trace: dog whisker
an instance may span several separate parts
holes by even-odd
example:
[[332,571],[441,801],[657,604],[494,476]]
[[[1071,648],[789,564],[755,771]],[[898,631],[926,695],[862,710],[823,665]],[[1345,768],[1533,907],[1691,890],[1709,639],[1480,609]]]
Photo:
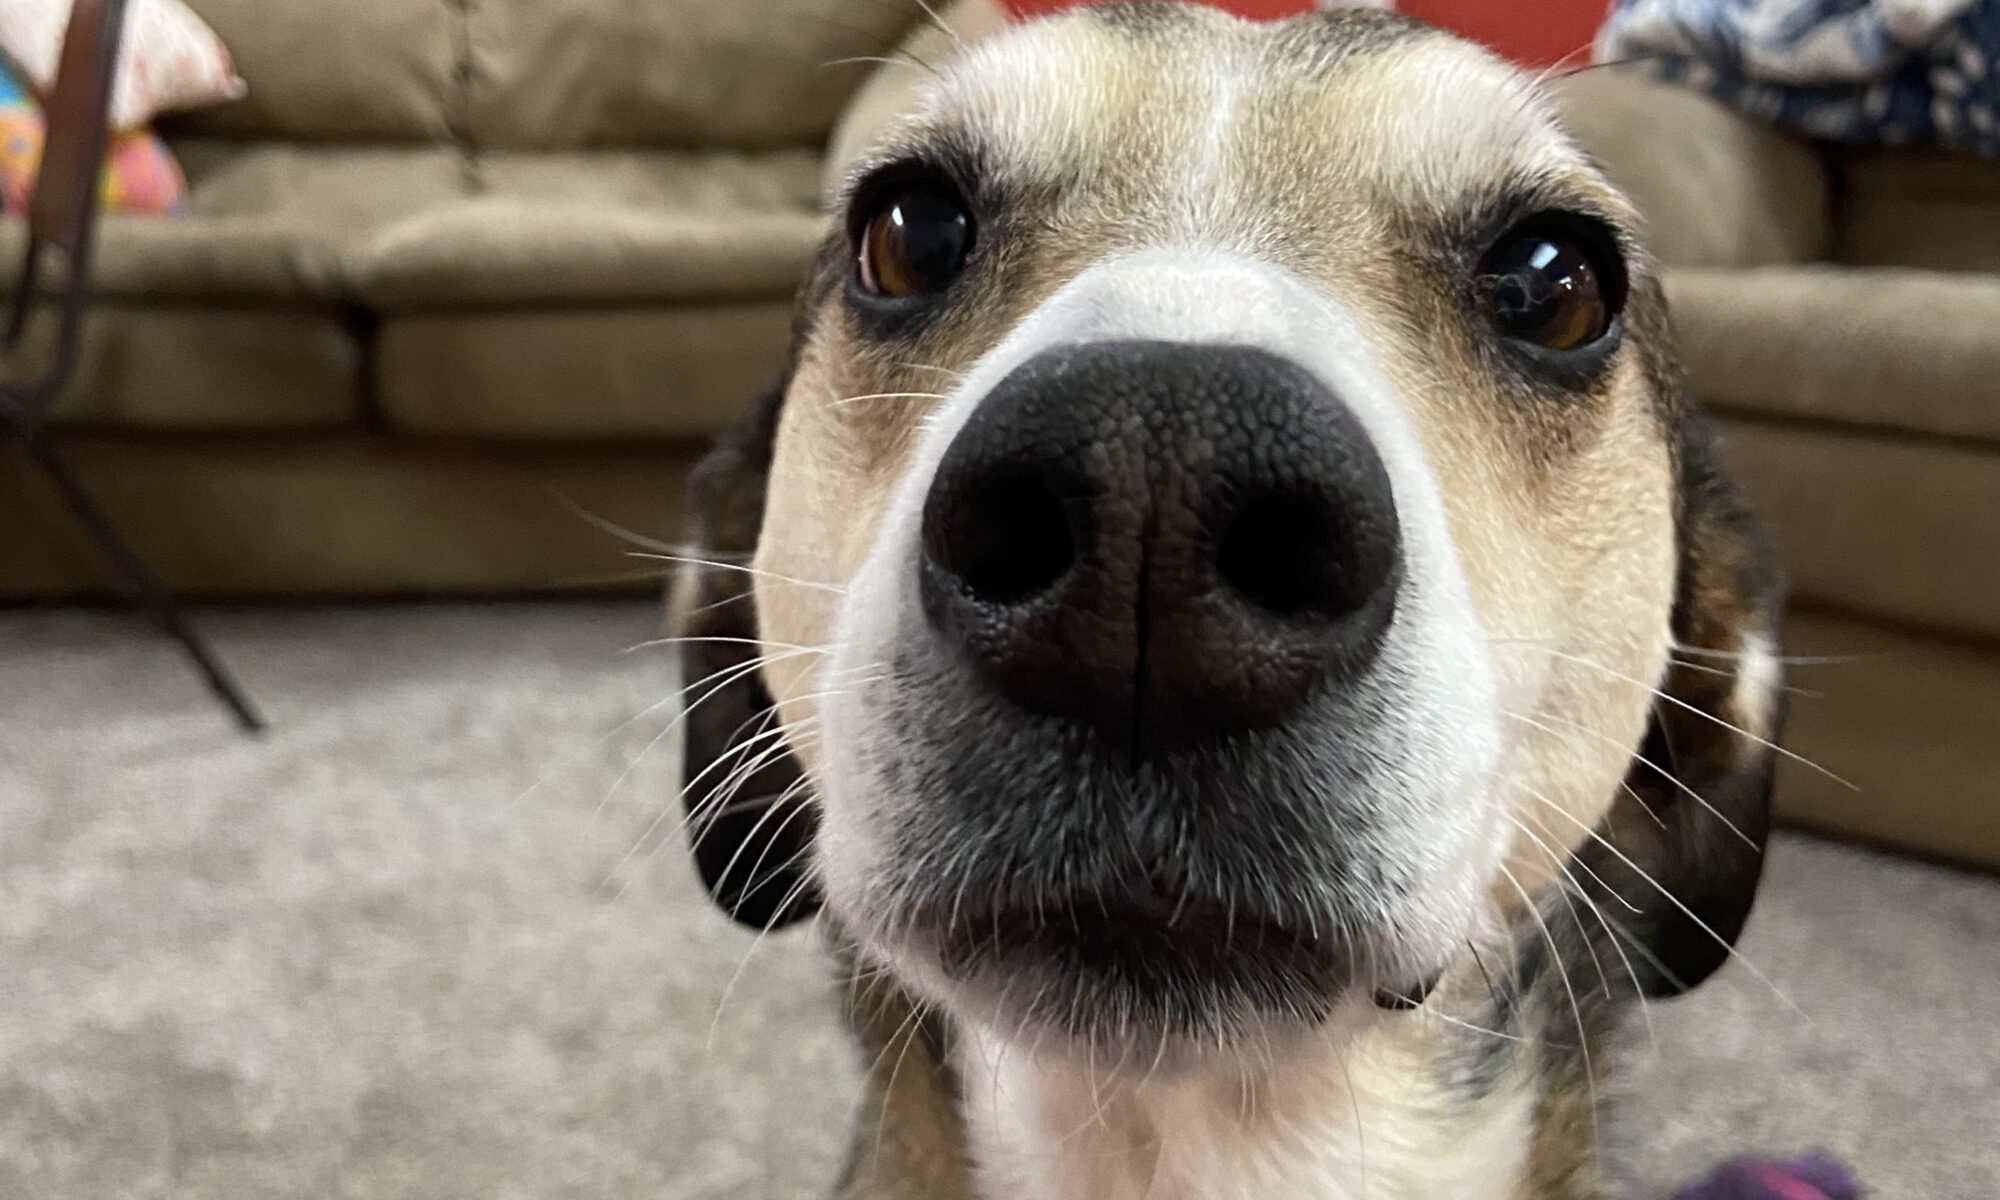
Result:
[[[691,807],[678,824],[675,836],[699,823],[703,827],[693,836],[694,845],[698,847],[715,826],[715,819],[723,810],[738,809],[739,793],[766,767],[788,754],[815,744],[818,733],[810,717],[801,721],[766,729],[717,760],[718,764],[733,756],[737,765],[697,804]],[[793,790],[807,785],[808,776],[802,775],[774,798],[750,797],[745,803],[752,807],[761,805],[774,808],[791,796]],[[639,841],[641,846],[671,810],[665,809]],[[757,831],[754,827],[736,853],[745,850]],[[672,838],[662,838],[655,845],[655,851]],[[684,793],[695,785],[692,780]]]
[[831,402],[828,406],[833,408],[846,407],[860,403],[884,400],[901,399],[942,401],[948,398],[939,393],[925,392],[892,391],[872,393],[846,397]]
[[[758,932],[739,960],[737,967],[718,999],[704,1045],[703,1063],[712,1061],[716,1039],[734,991],[756,953],[761,948],[772,931],[766,928]],[[796,900],[796,894],[812,883],[813,875],[809,871],[779,903],[778,912]]]
[[[745,664],[731,664],[650,703],[596,740],[592,748],[601,748],[635,724],[664,707],[682,700],[688,693],[713,681],[722,675],[740,668]],[[544,787],[562,766],[558,765],[546,772],[525,790],[508,803],[509,809]],[[600,815],[605,804],[600,802],[597,810]],[[753,662],[750,666],[755,667],[759,663]]]
[[[1592,880],[1630,912],[1637,916],[1643,911],[1609,886],[1593,869],[1579,859],[1571,859],[1574,865],[1588,874]],[[1536,843],[1552,861],[1560,865],[1563,860],[1551,846],[1538,837],[1535,831],[1523,823],[1524,817],[1509,813],[1507,818],[1514,823],[1516,828]],[[1551,807],[1559,807],[1555,802],[1534,789],[1523,786],[1522,790],[1536,800]],[[1536,823],[1535,827],[1552,838],[1557,835]],[[1581,890],[1581,881],[1571,879]],[[1568,866],[1560,866],[1564,873],[1568,874]]]
[[601,531],[615,538],[649,550],[671,552],[676,548],[667,543],[632,530],[591,511],[559,490],[551,487],[550,493],[555,500],[577,517]]
[[[1529,91],[1539,93],[1551,79],[1567,78],[1578,71],[1569,69],[1569,64],[1580,55],[1588,55],[1592,49],[1592,44],[1587,42],[1562,55],[1530,78]],[[1580,70],[1588,70],[1588,65]]]
[[890,365],[902,370],[931,372],[943,375],[955,382],[963,381],[967,376],[965,372],[956,369],[933,364],[920,363],[898,360]]
[[[772,810],[789,809],[791,815],[774,831],[750,869],[750,878],[742,890],[746,896],[755,894],[768,884],[808,859],[813,851],[809,842],[766,871],[765,865],[773,845],[783,838],[785,831],[798,816],[812,811],[811,804],[799,801],[809,789],[809,777],[801,776],[769,803]],[[731,872],[726,869],[725,877]]]
[[1585,657],[1550,649],[1551,656],[1594,670],[1644,689],[1660,700],[1717,725],[1799,764],[1850,790],[1859,791],[1858,786],[1827,768],[1788,749],[1769,739],[1736,725],[1697,706],[1603,664]]
[[768,664],[802,656],[812,648],[794,648],[760,656],[721,668],[649,707],[647,713],[686,697],[696,688],[707,686],[709,690],[684,704],[673,720],[656,733],[626,765],[596,806],[580,837],[585,838],[594,830],[605,809],[653,748],[682,725],[688,717],[737,680],[755,672]]
[[[1567,861],[1517,818],[1508,818],[1545,853],[1561,874],[1560,885],[1574,890],[1574,894],[1582,899],[1605,932],[1633,984],[1632,996],[1637,1000],[1648,1031],[1649,1043],[1657,1053],[1658,1042],[1649,1005],[1635,967],[1625,952],[1607,914],[1569,869],[1570,863],[1587,873],[1604,893],[1615,899],[1635,915],[1640,915],[1643,911],[1605,881],[1581,857],[1567,856]],[[1611,988],[1595,949],[1586,942],[1609,997]],[[1560,806],[1533,788],[1523,788],[1530,796],[1547,806],[1560,810]],[[1543,826],[1543,831],[1554,838],[1554,834]],[[1570,908],[1575,919],[1574,904]]]
[[[818,715],[809,713],[799,719],[772,726],[778,711],[770,708],[762,717],[764,728],[747,739],[733,740],[729,749],[681,787],[683,795],[689,793],[713,770],[734,758],[738,764],[697,804],[691,806],[679,825],[682,830],[701,820],[713,828],[714,818],[737,807],[737,795],[760,770],[783,755],[810,745],[817,736]],[[810,777],[803,774],[774,799],[748,801],[781,806],[809,784]],[[803,703],[847,694],[841,690],[826,690],[797,697]],[[709,831],[705,828],[694,838],[697,846]],[[651,832],[651,826],[638,843],[642,845]],[[761,744],[754,758],[749,757],[751,750]],[[664,810],[655,825],[666,816]]]
[[846,587],[824,581],[800,579],[743,564],[677,553],[666,550],[628,551],[630,557],[737,572],[791,585],[845,595]]
[[1600,844],[1673,906],[1731,958],[1739,962],[1795,1013],[1810,1024],[1816,1024],[1808,1013],[1801,1008],[1760,969],[1717,932],[1684,902],[1645,870],[1620,848],[1561,807],[1556,805],[1556,811],[1575,824],[1590,838]]
[[[1773,662],[1791,666],[1851,665],[1876,656],[1859,654],[1847,655],[1785,655],[1773,653],[1769,655],[1758,655]],[[1670,654],[1683,654],[1720,661],[1736,661],[1748,657],[1744,652],[1717,648],[1692,646],[1673,641],[1669,646]],[[1485,640],[1488,645],[1499,648],[1522,647],[1549,650],[1564,644],[1553,638],[1535,638],[1511,636],[1488,636]]]
[[887,1110],[894,1102],[896,1087],[906,1058],[913,1043],[918,1040],[925,1009],[913,1002],[909,1014],[884,1046],[876,1064],[868,1071],[871,1078],[881,1066],[879,1061],[899,1039],[902,1043],[883,1090],[884,1114],[877,1126],[873,1158],[879,1178],[883,1141],[887,1128]]
[[[769,936],[771,928],[759,931],[742,957],[719,998],[715,1013],[712,1018],[706,1045],[711,1052],[714,1039],[728,1005],[754,954]],[[809,870],[792,888],[774,911],[783,912],[787,903],[794,902],[813,877]],[[794,817],[804,809],[798,806],[793,812]],[[725,878],[733,868],[734,862],[724,873]],[[787,825],[792,817],[786,817]]]
[[818,65],[823,70],[846,65],[869,64],[922,70],[937,76],[937,69],[907,51],[899,51],[893,56],[863,54],[829,59]]
[[[881,44],[883,37],[882,31],[864,29],[821,13],[800,12],[792,14],[792,19],[809,21],[853,35],[864,45],[876,46]],[[900,57],[907,58],[913,63],[936,75],[937,69],[904,48],[898,48],[893,52]]]
[[1598,1099],[1590,1045],[1591,1040],[1578,996],[1565,966],[1561,950],[1534,900],[1506,866],[1501,863],[1500,872],[1520,898],[1527,912],[1539,929],[1551,956],[1551,964],[1560,980],[1571,1007],[1578,1037],[1577,1048],[1586,1081],[1594,1137],[1601,1140],[1601,1131],[1598,1127]]
[[[1874,656],[1857,654],[1851,655],[1824,655],[1810,656],[1770,654],[1770,661],[1791,666],[1852,665]],[[1726,650],[1717,648],[1692,646],[1676,642],[1670,648],[1675,653],[1716,660],[1739,660],[1747,656],[1743,652]]]
[[1435,1020],[1456,1028],[1478,1035],[1517,1044],[1527,1044],[1529,1040],[1520,1036],[1493,1029],[1459,1018],[1454,1017],[1429,1005],[1420,1006],[1416,1011],[1423,1019]]
[[[631,846],[606,874],[596,890],[600,891],[610,883],[654,836],[666,822],[673,809],[664,806]],[[781,736],[785,731],[781,728],[762,732],[748,741],[737,752],[739,756],[748,751],[748,747],[769,737],[769,746],[783,748],[784,742]],[[700,774],[685,783],[681,789],[684,794],[697,785],[711,771],[729,759],[725,756],[708,765]],[[677,832],[686,828],[690,822],[702,816],[701,808],[695,808],[684,817],[674,827]],[[677,721],[684,719],[701,701],[683,711]],[[714,802],[719,807],[734,796],[724,796]],[[669,731],[662,731],[649,746],[655,745]],[[705,701],[720,691],[719,687],[701,698]],[[622,896],[630,880],[620,889],[617,897]],[[754,774],[754,768],[745,775]],[[768,752],[768,747],[759,754]]]
[[624,653],[631,654],[642,650],[700,645],[742,646],[791,652],[818,654],[831,654],[831,646],[807,646],[778,642],[760,638],[729,635],[677,635],[647,640],[626,647]]
[[[1581,929],[1582,919],[1574,904],[1572,891],[1585,895],[1587,904],[1590,900],[1564,861],[1565,856],[1560,854],[1530,828],[1523,818],[1509,814],[1508,819],[1515,829],[1528,838],[1541,850],[1557,873],[1553,882],[1553,890],[1569,910],[1572,920]],[[1603,966],[1588,938],[1584,943],[1600,979],[1604,996],[1610,997],[1614,994]],[[1597,910],[1591,905],[1594,914]]]
[[[1669,661],[1674,667],[1719,678],[1734,679],[1738,677],[1738,672],[1726,668],[1718,667],[1681,658],[1676,652],[1669,651]],[[1779,689],[1788,694],[1809,698],[1823,698],[1824,693],[1787,684],[1779,684]]]
[[[1663,767],[1636,751],[1630,753],[1631,761],[1645,767],[1701,806],[1739,840],[1752,850],[1761,853],[1762,845],[1746,833],[1696,790]],[[1545,713],[1548,718],[1576,733],[1624,750],[1622,743],[1600,732],[1570,721]],[[1518,721],[1558,737],[1563,736],[1562,731],[1530,716],[1512,711],[1502,711],[1502,717]],[[1647,807],[1640,800],[1641,808]]]
[[929,0],[915,0],[932,25],[948,37],[958,49],[963,50],[966,44],[964,39],[940,14]]

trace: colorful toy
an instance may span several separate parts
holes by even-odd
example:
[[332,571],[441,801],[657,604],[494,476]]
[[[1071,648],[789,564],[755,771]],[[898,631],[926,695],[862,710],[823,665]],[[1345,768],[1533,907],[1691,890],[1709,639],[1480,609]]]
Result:
[[1675,1193],[1675,1200],[1858,1200],[1863,1192],[1846,1168],[1825,1152],[1813,1151],[1789,1162],[1743,1157],[1725,1163],[1704,1180],[1685,1185]]
[[[136,129],[114,134],[108,147],[102,190],[105,211],[171,216],[181,211],[186,187],[179,165],[163,142],[147,129]],[[39,102],[0,64],[0,212],[15,216],[23,215],[32,192],[42,152],[45,124]]]

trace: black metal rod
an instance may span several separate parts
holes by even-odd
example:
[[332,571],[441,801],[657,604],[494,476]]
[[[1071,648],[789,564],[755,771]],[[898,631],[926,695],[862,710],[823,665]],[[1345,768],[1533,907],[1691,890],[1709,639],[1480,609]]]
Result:
[[187,618],[171,594],[141,561],[96,501],[73,474],[44,431],[33,418],[17,406],[0,397],[0,414],[14,427],[32,457],[54,487],[66,508],[91,538],[145,612],[184,647],[214,693],[230,708],[242,730],[259,734],[268,724],[250,697]]

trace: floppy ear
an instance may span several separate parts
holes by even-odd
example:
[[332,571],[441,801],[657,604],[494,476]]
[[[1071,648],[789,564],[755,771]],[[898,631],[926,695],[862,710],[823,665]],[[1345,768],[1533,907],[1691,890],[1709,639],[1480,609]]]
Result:
[[775,706],[756,665],[761,652],[750,564],[757,546],[783,388],[769,392],[748,417],[720,438],[689,479],[686,559],[675,574],[669,608],[670,633],[679,639],[684,705],[683,797],[694,857],[712,899],[735,920],[757,929],[777,928],[813,915],[820,903],[810,882],[808,858],[818,819],[800,766],[779,740]]
[[1678,566],[1672,629],[1675,645],[1647,735],[1604,833],[1619,852],[1593,842],[1582,852],[1587,864],[1640,914],[1621,913],[1643,993],[1654,998],[1680,994],[1702,983],[1726,961],[1749,915],[1763,871],[1776,743],[1782,727],[1782,580],[1739,490],[1718,464],[1709,431],[1697,412],[1680,412]]

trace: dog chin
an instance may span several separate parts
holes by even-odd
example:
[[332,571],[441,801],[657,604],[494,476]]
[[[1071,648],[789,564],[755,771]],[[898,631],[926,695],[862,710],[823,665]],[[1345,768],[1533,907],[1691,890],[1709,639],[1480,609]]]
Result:
[[1095,895],[1020,906],[964,906],[948,917],[907,919],[880,926],[870,935],[854,922],[842,921],[864,944],[864,952],[918,997],[1002,1043],[1099,1067],[1121,1062],[1163,1077],[1195,1071],[1253,1065],[1289,1043],[1351,1031],[1423,1002],[1442,973],[1448,946],[1472,931],[1469,909],[1463,932],[1422,939],[1364,933],[1335,917],[1274,919],[1230,903],[1154,892],[1143,896]]
[[1220,912],[1183,911],[1171,926],[1163,915],[1092,907],[1090,915],[1073,910],[1001,915],[999,933],[967,929],[952,938],[932,932],[911,933],[887,958],[890,970],[915,994],[991,1040],[1038,1055],[1159,1078],[1257,1065],[1290,1044],[1354,1032],[1422,999],[1436,979],[1436,971],[1406,970],[1395,986],[1370,971],[1347,939],[1239,920],[1232,932]]

